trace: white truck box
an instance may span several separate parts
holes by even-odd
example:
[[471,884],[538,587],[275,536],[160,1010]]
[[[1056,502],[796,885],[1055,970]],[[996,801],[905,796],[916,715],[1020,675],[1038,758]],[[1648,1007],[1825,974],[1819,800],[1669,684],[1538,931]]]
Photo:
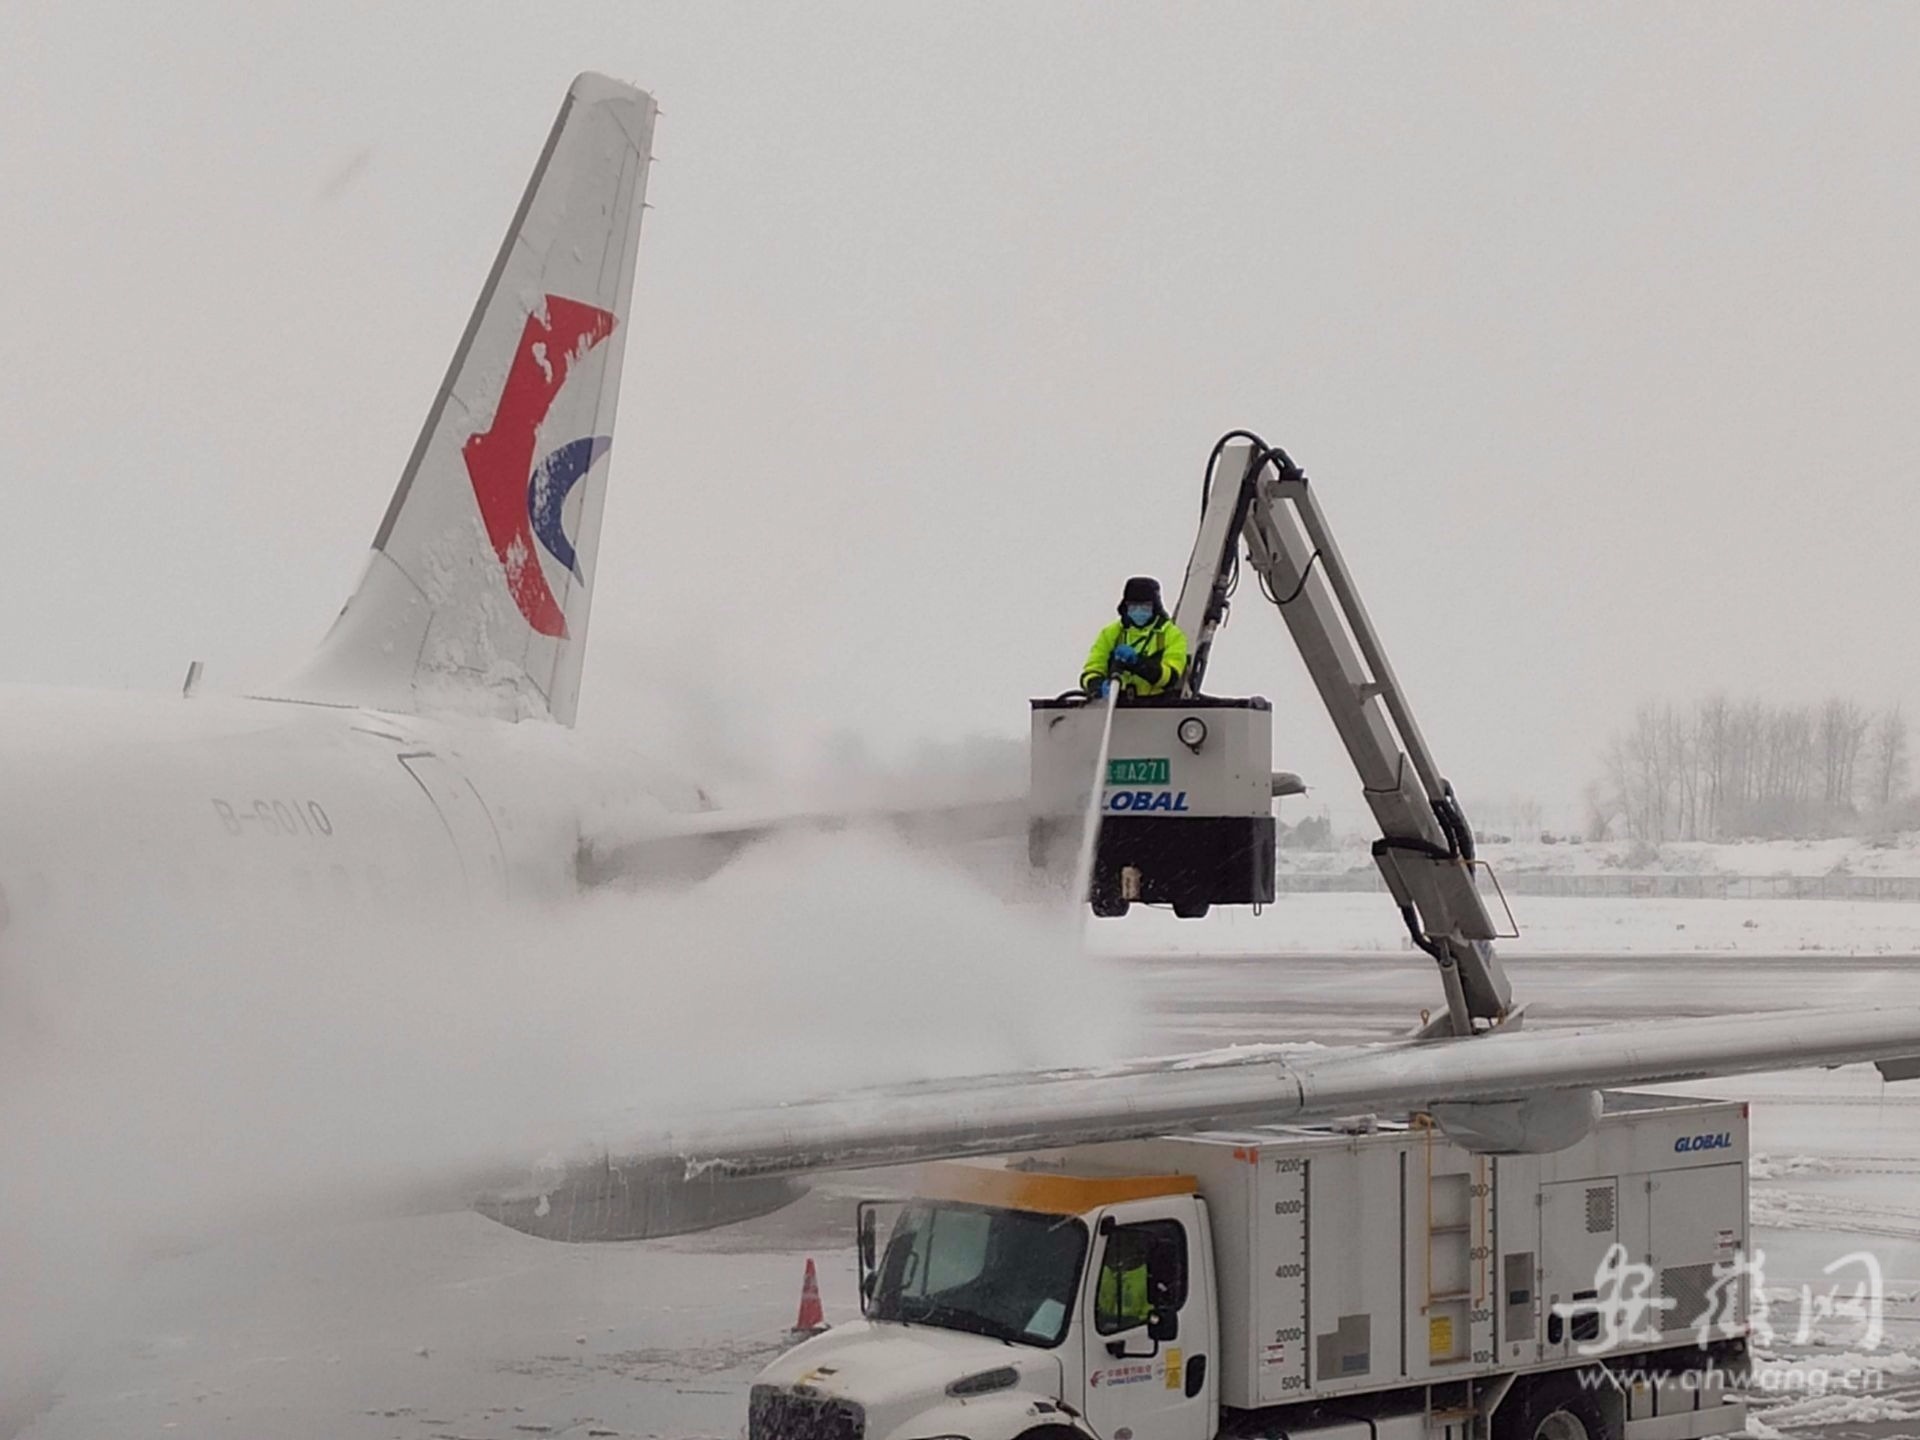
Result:
[[[1597,1270],[1616,1241],[1657,1279],[1656,1297],[1675,1303],[1654,1321],[1674,1344],[1690,1343],[1714,1282],[1714,1266],[1746,1250],[1747,1107],[1739,1103],[1613,1094],[1591,1136],[1553,1155],[1492,1156],[1469,1153],[1432,1128],[1382,1123],[1365,1134],[1299,1126],[1091,1147],[1068,1155],[1109,1168],[1193,1174],[1209,1208],[1218,1279],[1220,1404],[1243,1409],[1576,1362],[1598,1323],[1565,1313],[1593,1295]],[[1736,1283],[1728,1287],[1719,1335],[1741,1334],[1746,1302]],[[1650,1349],[1645,1339],[1618,1348]]]

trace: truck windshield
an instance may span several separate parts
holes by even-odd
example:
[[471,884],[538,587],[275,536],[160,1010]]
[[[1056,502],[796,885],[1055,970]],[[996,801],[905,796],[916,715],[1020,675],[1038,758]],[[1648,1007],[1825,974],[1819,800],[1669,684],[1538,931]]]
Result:
[[1052,1347],[1065,1338],[1087,1246],[1086,1226],[1076,1218],[952,1203],[913,1202],[902,1211],[889,1238],[868,1312],[871,1318],[968,1331],[1015,1343]]

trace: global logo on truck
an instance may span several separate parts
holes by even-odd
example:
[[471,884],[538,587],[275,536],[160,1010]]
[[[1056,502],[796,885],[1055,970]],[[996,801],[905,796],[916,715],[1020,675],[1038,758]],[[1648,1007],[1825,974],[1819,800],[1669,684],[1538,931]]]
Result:
[[1679,1137],[1674,1144],[1674,1153],[1683,1153],[1732,1148],[1731,1132],[1720,1132],[1715,1134],[1705,1134]]
[[1147,758],[1118,758],[1109,760],[1107,772],[1108,791],[1102,808],[1109,813],[1132,813],[1155,812],[1183,813],[1188,811],[1188,792],[1167,789],[1117,788],[1113,787],[1170,786],[1170,761],[1163,757]]
[[563,638],[568,634],[563,612],[534,549],[535,541],[566,570],[581,579],[574,545],[563,529],[562,514],[567,497],[610,445],[610,437],[594,436],[568,441],[534,464],[537,433],[576,363],[614,331],[618,319],[608,311],[548,293],[543,310],[528,314],[490,427],[469,437],[462,452],[488,537],[504,571],[509,592],[528,625],[539,634]]

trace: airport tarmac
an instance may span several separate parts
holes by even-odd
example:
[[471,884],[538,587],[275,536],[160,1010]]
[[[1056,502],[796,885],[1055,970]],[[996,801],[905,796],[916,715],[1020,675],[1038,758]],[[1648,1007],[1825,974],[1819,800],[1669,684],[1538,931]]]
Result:
[[[116,1440],[130,1436],[281,1437],[285,1440],[525,1440],[526,1436],[737,1437],[751,1375],[788,1342],[806,1257],[816,1259],[829,1321],[855,1318],[852,1201],[889,1183],[873,1175],[832,1177],[787,1211],[725,1229],[662,1241],[585,1247],[535,1241],[470,1214],[379,1218],[242,1238],[151,1262],[100,1321],[27,1434],[35,1440]],[[1865,1246],[1881,1259],[1888,1298],[1885,1344],[1863,1359],[1872,1389],[1789,1397],[1758,1412],[1756,1433],[1866,1440],[1920,1434],[1920,1086],[1886,1088],[1868,1066],[1835,1072],[1754,1077],[1699,1089],[1753,1098],[1755,1236],[1768,1255],[1778,1371],[1856,1358],[1832,1322],[1795,1344],[1796,1296],[1833,1259]],[[1149,1019],[1144,1054],[1309,1038],[1330,1043],[1386,1038],[1411,1026],[1438,992],[1425,956],[1393,953],[1271,957],[1110,956],[1114,983],[1136,989]],[[1821,1005],[1920,1001],[1920,956],[1521,955],[1505,958],[1535,1024],[1790,1006],[1798,995]]]

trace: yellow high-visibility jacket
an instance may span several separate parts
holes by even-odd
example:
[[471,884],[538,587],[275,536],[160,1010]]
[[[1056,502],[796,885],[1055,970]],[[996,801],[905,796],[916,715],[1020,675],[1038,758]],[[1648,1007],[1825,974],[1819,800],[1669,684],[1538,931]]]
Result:
[[1104,1265],[1098,1280],[1096,1300],[1096,1327],[1102,1334],[1147,1323],[1151,1315],[1148,1286],[1148,1267],[1144,1261],[1134,1261],[1121,1271]]
[[1118,672],[1120,682],[1128,694],[1139,696],[1158,695],[1178,689],[1187,666],[1189,642],[1170,618],[1160,617],[1145,627],[1132,627],[1122,618],[1107,624],[1096,637],[1081,674],[1083,689],[1090,679],[1108,674],[1113,649],[1121,643],[1130,644],[1144,655],[1159,658],[1162,668],[1160,678],[1154,682],[1127,671]]

